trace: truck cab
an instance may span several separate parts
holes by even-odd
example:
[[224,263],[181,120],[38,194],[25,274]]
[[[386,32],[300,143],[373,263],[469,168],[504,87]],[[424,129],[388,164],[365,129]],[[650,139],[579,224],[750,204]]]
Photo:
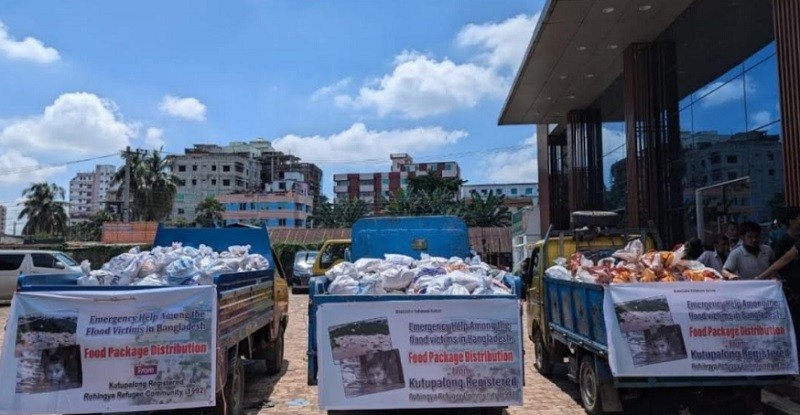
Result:
[[351,239],[331,239],[324,242],[314,262],[312,272],[312,276],[322,276],[328,270],[337,264],[343,261],[348,260],[351,243]]

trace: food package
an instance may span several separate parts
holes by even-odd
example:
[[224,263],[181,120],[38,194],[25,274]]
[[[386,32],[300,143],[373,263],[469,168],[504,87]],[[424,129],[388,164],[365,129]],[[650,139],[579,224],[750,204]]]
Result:
[[404,290],[409,287],[413,280],[415,275],[407,266],[396,266],[382,271],[379,275],[383,282],[384,289],[389,290]]
[[461,271],[455,271],[448,274],[451,280],[452,284],[456,285],[460,285],[467,289],[468,293],[470,293],[480,286],[482,283],[481,278],[477,276],[471,275]]
[[470,295],[470,291],[465,287],[461,285],[457,284],[453,284],[443,292],[444,295]]
[[196,267],[193,259],[189,257],[183,257],[179,260],[173,262],[167,266],[165,270],[166,274],[166,279],[169,285],[177,286],[178,285],[187,285],[188,282],[192,280],[192,277],[200,273],[200,270]]
[[348,276],[354,280],[356,280],[360,278],[358,271],[353,263],[347,262],[342,262],[329,269],[325,274],[329,281],[335,281],[335,279],[341,276]]
[[572,274],[566,268],[561,265],[554,265],[545,271],[546,275],[553,278],[565,280],[572,280]]
[[361,258],[353,263],[355,269],[359,272],[365,273],[369,271],[373,271],[383,262],[381,259],[373,258]]
[[328,294],[339,295],[354,295],[358,293],[359,289],[359,285],[357,281],[348,274],[341,274],[329,284],[328,289]]
[[358,287],[357,294],[368,295],[378,295],[387,294],[383,286],[383,280],[377,275],[364,275],[358,282]]
[[405,266],[410,268],[414,264],[415,260],[411,257],[405,255],[395,254],[385,254],[384,256],[386,261],[391,263]]
[[146,276],[143,278],[133,283],[132,285],[139,286],[161,286],[168,285],[166,280],[163,276],[154,273]]
[[575,275],[575,279],[579,281],[592,283],[596,283],[599,276],[600,275],[591,273],[588,269],[582,268],[577,271]]
[[93,276],[89,275],[83,275],[77,279],[77,285],[82,286],[99,286],[100,284],[97,278]]
[[617,251],[612,255],[614,258],[631,263],[638,261],[639,257],[644,253],[644,247],[642,243],[639,239],[635,239],[627,244],[624,248]]

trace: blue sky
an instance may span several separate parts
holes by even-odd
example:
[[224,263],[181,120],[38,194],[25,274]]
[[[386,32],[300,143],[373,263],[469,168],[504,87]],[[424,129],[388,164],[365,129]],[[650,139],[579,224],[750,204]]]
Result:
[[225,143],[263,137],[280,149],[319,164],[324,170],[324,191],[330,195],[334,172],[386,170],[389,152],[407,151],[417,160],[456,160],[461,164],[463,175],[470,183],[537,181],[533,143],[534,126],[497,127],[497,118],[533,30],[542,2],[529,0],[488,2],[463,0],[411,1],[292,1],[250,0],[209,2],[177,1],[102,2],[16,1],[0,3],[0,91],[0,201],[14,213],[21,191],[33,180],[52,180],[66,188],[74,172],[90,170],[97,163],[119,164],[119,157],[45,168],[50,165],[112,154],[128,146],[147,148],[162,144],[167,152],[178,153],[195,143]]
[[[12,228],[21,191],[32,181],[51,180],[66,188],[76,171],[89,171],[98,163],[120,164],[117,156],[67,165],[63,163],[115,154],[128,145],[144,149],[163,145],[165,152],[178,153],[195,143],[225,144],[260,137],[270,140],[276,148],[320,165],[324,172],[323,191],[330,196],[335,172],[387,171],[389,152],[408,152],[418,161],[459,161],[463,176],[470,184],[537,181],[534,126],[497,126],[498,116],[538,19],[543,0],[329,1],[264,0],[212,1],[65,2],[53,1],[0,1],[0,203],[10,208],[7,232]],[[734,133],[778,119],[776,69],[771,45],[693,95],[697,103],[681,113],[681,128]],[[624,156],[622,125],[618,123],[604,128],[606,182],[610,165]]]

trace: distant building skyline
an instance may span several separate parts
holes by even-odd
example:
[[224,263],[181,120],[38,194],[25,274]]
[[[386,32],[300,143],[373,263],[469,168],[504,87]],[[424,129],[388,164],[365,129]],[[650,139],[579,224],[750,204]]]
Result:
[[79,172],[70,180],[69,193],[69,223],[72,225],[89,220],[97,212],[106,209],[106,203],[109,198],[109,193],[116,191],[118,187],[111,184],[113,177],[118,169],[113,165],[104,164],[102,165],[96,165],[93,171],[87,172]]

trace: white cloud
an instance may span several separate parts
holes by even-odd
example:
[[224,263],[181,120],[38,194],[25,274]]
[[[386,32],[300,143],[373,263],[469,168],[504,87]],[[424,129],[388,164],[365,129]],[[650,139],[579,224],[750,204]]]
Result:
[[201,121],[205,120],[206,106],[197,99],[192,97],[185,98],[177,97],[169,95],[165,95],[162,100],[159,107],[161,111],[169,115],[187,119]]
[[482,98],[502,98],[508,90],[508,80],[499,76],[488,68],[473,64],[457,64],[448,59],[439,61],[415,52],[404,52],[396,57],[394,69],[392,73],[370,82],[371,86],[362,87],[357,96],[340,95],[336,97],[336,102],[340,107],[375,110],[381,117],[393,113],[398,113],[410,118],[419,118],[446,113],[456,109],[475,107]]
[[111,153],[122,149],[129,144],[133,133],[132,128],[122,120],[114,103],[90,93],[78,92],[62,94],[50,105],[45,108],[43,114],[15,121],[0,130],[0,151],[4,148],[45,155],[97,155]]
[[323,87],[314,92],[311,97],[311,101],[317,101],[329,96],[337,93],[341,91],[348,86],[351,82],[351,78],[345,78],[340,80],[334,84]]
[[457,44],[464,47],[475,47],[480,49],[481,53],[478,57],[490,67],[497,69],[505,68],[516,71],[521,63],[533,33],[536,24],[539,19],[540,13],[532,15],[520,14],[499,23],[493,22],[478,24],[470,24],[464,27],[458,34],[456,40]]
[[162,148],[165,144],[163,137],[163,130],[156,128],[152,127],[147,129],[145,139],[145,143],[149,149],[157,149]]
[[44,45],[42,41],[31,37],[26,37],[22,40],[17,40],[10,35],[6,26],[0,20],[0,52],[11,59],[20,60],[26,60],[41,63],[51,63],[60,59],[59,52],[55,49]]
[[479,166],[485,171],[485,176],[490,183],[538,182],[538,164],[536,144],[536,132],[530,137],[520,142],[520,147],[512,150],[494,152],[487,155],[479,162]]
[[319,135],[302,137],[295,135],[288,135],[272,141],[273,146],[279,150],[299,157],[306,161],[322,164],[389,164],[389,153],[408,152],[420,153],[429,150],[457,143],[462,138],[466,137],[467,133],[459,130],[451,131],[444,130],[440,127],[422,127],[400,130],[385,130],[381,131],[369,130],[363,123],[355,123],[348,129],[338,133],[326,136]]
[[19,185],[47,180],[66,171],[66,166],[48,167],[44,167],[36,160],[30,157],[25,156],[16,150],[7,150],[0,153],[0,187]]
[[750,115],[751,119],[749,124],[749,128],[759,128],[776,119],[776,117],[773,117],[770,111],[766,110],[762,110]]
[[699,99],[700,105],[705,108],[721,105],[736,100],[741,100],[744,98],[745,90],[748,95],[756,93],[756,85],[751,78],[746,76],[737,78],[726,83],[720,82],[715,82],[699,90],[696,95]]

